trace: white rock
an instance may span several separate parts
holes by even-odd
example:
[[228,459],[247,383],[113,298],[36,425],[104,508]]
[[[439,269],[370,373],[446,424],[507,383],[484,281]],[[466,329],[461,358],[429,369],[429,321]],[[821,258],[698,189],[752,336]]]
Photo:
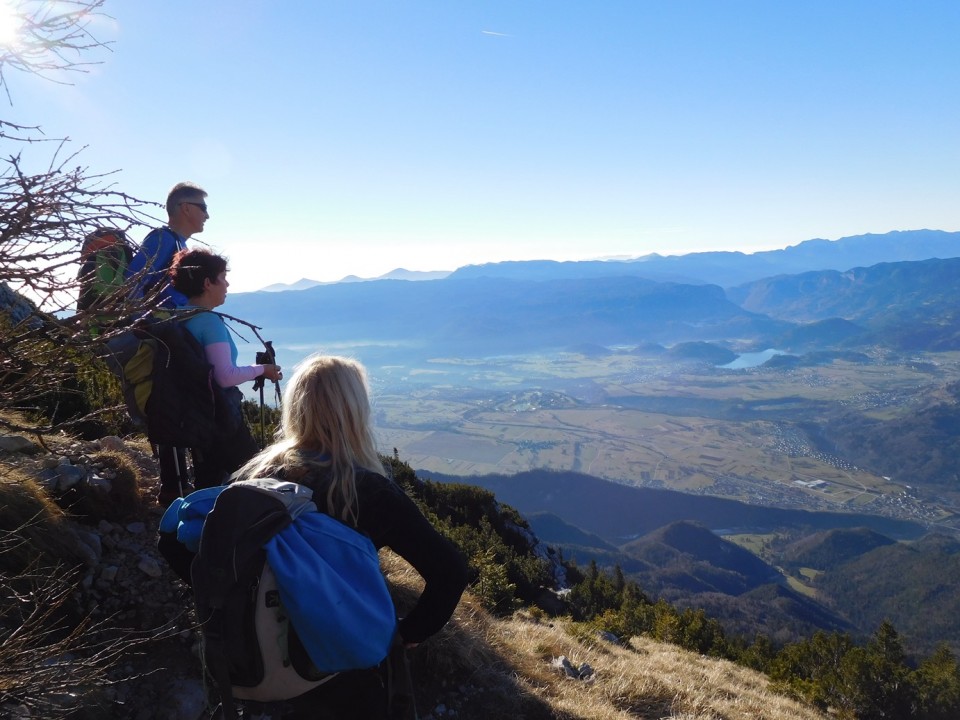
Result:
[[102,545],[100,536],[98,534],[81,530],[76,530],[77,537],[80,542],[77,548],[79,553],[83,558],[86,564],[91,567],[99,562],[102,555]]
[[119,568],[115,566],[106,566],[101,570],[100,577],[101,579],[112,583],[116,578]]
[[157,561],[153,558],[144,556],[140,560],[137,567],[148,576],[154,578],[158,578],[162,576],[163,572]]
[[57,469],[57,473],[58,479],[57,486],[61,491],[69,489],[79,484],[86,477],[86,472],[81,468],[70,465],[68,460],[67,464],[61,464]]
[[100,439],[100,446],[103,450],[118,451],[126,451],[127,449],[126,443],[120,438],[116,436],[106,436]]
[[105,493],[109,493],[112,489],[112,484],[110,480],[95,474],[87,480],[87,484],[92,488]]
[[619,637],[614,634],[610,632],[604,631],[598,631],[598,637],[603,640],[609,643],[619,645],[621,641]]

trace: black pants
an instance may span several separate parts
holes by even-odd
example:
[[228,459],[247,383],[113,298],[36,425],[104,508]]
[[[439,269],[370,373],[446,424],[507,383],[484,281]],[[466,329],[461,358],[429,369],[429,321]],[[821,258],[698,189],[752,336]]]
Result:
[[242,415],[241,406],[242,397],[238,389],[233,393],[229,393],[229,412],[233,415],[224,425],[224,430],[209,446],[193,448],[195,484],[197,489],[217,486],[223,484],[230,475],[258,453],[259,447]]
[[345,672],[340,674],[331,680],[291,702],[294,711],[283,714],[283,720],[385,720],[388,716],[388,703],[383,668]]
[[166,494],[173,493],[173,497],[182,496],[189,480],[187,461],[187,449],[159,444],[154,448],[158,459],[161,491]]

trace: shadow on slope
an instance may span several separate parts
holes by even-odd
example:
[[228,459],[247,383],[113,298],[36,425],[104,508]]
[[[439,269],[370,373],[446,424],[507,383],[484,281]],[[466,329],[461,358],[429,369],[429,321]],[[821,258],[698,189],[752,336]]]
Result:
[[550,512],[586,532],[595,534],[612,544],[619,545],[675,521],[683,520],[696,521],[713,530],[739,528],[799,528],[820,529],[867,527],[895,539],[916,539],[924,534],[924,528],[917,523],[879,516],[851,513],[818,512],[751,505],[738,501],[721,498],[688,494],[677,491],[629,486],[578,473],[537,470],[512,475],[450,476],[417,469],[418,476],[442,482],[472,484],[491,490],[499,499],[525,514]]
[[960,652],[960,620],[956,611],[957,603],[956,588],[960,586],[960,540],[941,534],[931,534],[914,543],[901,543],[882,545],[834,567],[816,578],[815,587],[836,606],[845,608],[852,622],[861,628],[876,627],[885,619],[893,623],[901,634],[908,652],[927,656],[942,642],[947,642],[954,653]]

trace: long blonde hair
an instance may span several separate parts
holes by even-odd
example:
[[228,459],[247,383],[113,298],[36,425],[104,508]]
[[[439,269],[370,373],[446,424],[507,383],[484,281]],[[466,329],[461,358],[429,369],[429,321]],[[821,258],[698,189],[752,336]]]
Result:
[[361,364],[348,358],[325,355],[312,355],[298,365],[284,392],[281,420],[276,442],[248,462],[237,474],[238,479],[271,476],[282,470],[285,478],[311,486],[309,478],[312,470],[324,469],[330,480],[326,495],[326,511],[355,526],[357,513],[356,468],[364,468],[381,473],[385,470],[376,450],[371,424],[371,414],[366,371]]

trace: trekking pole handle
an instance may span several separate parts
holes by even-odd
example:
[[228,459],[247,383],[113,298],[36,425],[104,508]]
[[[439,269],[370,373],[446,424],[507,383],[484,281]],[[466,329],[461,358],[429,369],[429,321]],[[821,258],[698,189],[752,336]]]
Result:
[[265,380],[270,380],[276,383],[282,378],[281,366],[277,365],[275,351],[272,345],[272,341],[264,341],[265,350],[256,354],[256,363],[264,366],[264,371],[262,375],[255,379],[254,386],[254,390],[262,389]]
[[276,382],[282,379],[282,370],[281,366],[273,364],[263,364],[264,370],[263,375],[260,377]]

